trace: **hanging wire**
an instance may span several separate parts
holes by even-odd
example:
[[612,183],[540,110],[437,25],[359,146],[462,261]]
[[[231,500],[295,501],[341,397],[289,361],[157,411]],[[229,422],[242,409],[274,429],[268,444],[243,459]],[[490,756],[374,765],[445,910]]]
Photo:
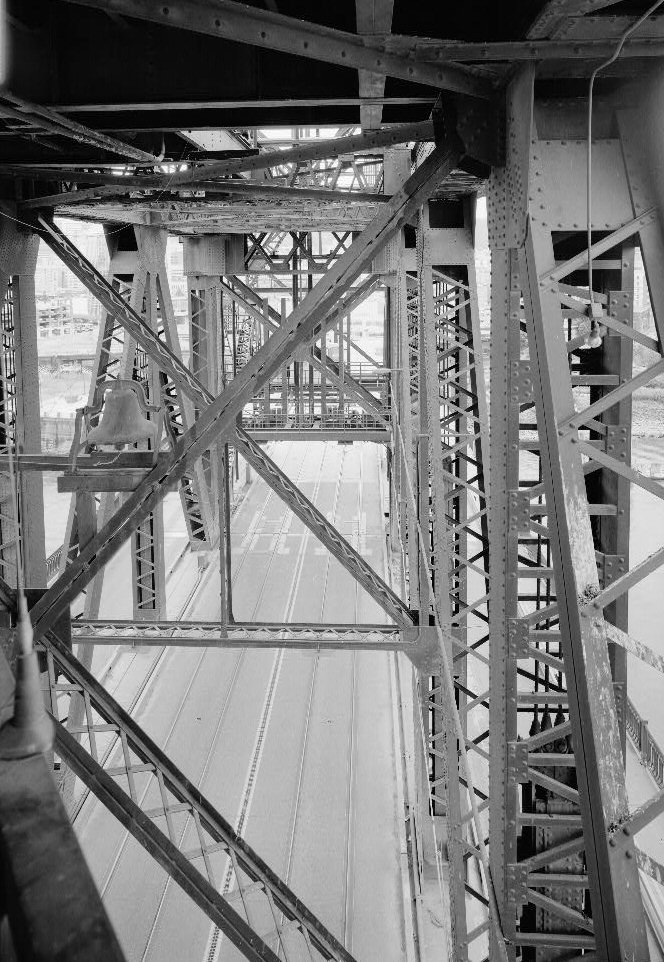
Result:
[[436,602],[423,531],[418,517],[417,502],[398,413],[395,408],[394,421],[404,462],[404,469],[414,518],[415,516],[419,548],[423,559],[430,596],[433,600],[434,625],[438,638],[442,667],[441,679],[445,688],[445,697],[451,712],[459,748],[459,754],[465,773],[467,792],[476,835],[479,858],[486,888],[489,916],[494,927],[499,958],[501,962],[508,962],[505,937],[503,934],[497,900],[490,868],[488,851],[484,839],[484,832],[477,805],[475,788],[466,746],[466,736],[457,706],[451,667],[447,651],[446,641],[455,641],[452,635],[443,631]]
[[595,80],[599,73],[618,59],[627,40],[662,4],[664,0],[656,0],[621,36],[612,55],[596,67],[590,76],[588,98],[587,135],[587,235],[588,263],[588,280],[590,304],[590,313],[592,318],[593,294],[592,248],[592,124],[593,94]]

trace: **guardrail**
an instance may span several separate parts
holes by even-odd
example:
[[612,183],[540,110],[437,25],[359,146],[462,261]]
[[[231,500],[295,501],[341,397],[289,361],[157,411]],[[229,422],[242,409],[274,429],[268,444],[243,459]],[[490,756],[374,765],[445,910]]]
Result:
[[64,548],[64,545],[60,545],[53,553],[46,558],[46,574],[47,582],[56,576],[58,572],[61,560],[62,552]]
[[[242,425],[244,429],[250,431],[260,429],[294,429],[301,430],[305,429],[354,430],[385,430],[385,424],[381,421],[368,414],[352,414],[340,415],[336,414],[320,415],[285,415],[277,413],[270,413],[263,415],[259,414],[243,418]],[[385,409],[385,420],[390,421],[390,411]]]
[[642,718],[631,700],[627,696],[626,703],[626,729],[643,763],[659,786],[664,789],[664,753],[651,734],[648,727],[648,722]]

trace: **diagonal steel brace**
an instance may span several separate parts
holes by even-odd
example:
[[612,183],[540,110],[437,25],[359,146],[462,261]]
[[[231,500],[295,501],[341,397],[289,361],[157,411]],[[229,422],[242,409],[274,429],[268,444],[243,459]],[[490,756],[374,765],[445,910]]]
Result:
[[235,442],[238,449],[263,479],[341,564],[377,602],[396,623],[404,627],[412,626],[413,621],[408,607],[377,574],[373,569],[328,521],[320,511],[304,495],[262,448],[242,430],[238,428]]

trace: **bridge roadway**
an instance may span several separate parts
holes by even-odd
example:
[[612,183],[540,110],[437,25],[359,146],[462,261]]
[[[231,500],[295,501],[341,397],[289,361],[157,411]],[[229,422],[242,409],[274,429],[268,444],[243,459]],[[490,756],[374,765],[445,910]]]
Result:
[[[409,890],[404,852],[401,758],[393,655],[385,653],[325,653],[242,650],[118,650],[110,656],[108,648],[94,657],[97,671],[123,704],[131,704],[135,718],[185,773],[361,961],[405,960],[410,954]],[[253,482],[232,523],[234,612],[237,619],[274,620],[383,621],[379,608],[262,482]],[[74,825],[129,962],[213,962],[240,957],[208,920],[93,797],[81,795]],[[272,454],[302,489],[382,574],[386,563],[382,493],[379,472],[383,455],[380,446],[290,443],[275,444]],[[217,565],[210,565],[192,602],[185,599],[196,579],[196,559],[187,553],[176,566],[167,590],[193,618],[219,618]],[[111,570],[102,613],[123,617],[117,606],[116,578]],[[171,565],[181,543],[177,537],[167,544]],[[167,505],[167,529],[173,522],[175,505]]]

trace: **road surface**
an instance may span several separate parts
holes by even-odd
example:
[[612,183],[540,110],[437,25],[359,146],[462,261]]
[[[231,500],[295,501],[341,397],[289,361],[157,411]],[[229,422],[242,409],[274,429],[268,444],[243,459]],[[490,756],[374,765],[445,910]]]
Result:
[[[402,873],[403,811],[396,789],[401,767],[394,684],[394,656],[383,653],[323,653],[284,651],[178,649],[134,657],[156,658],[147,684],[133,704],[134,717],[269,864],[360,960],[404,960],[408,938]],[[261,482],[253,483],[232,524],[234,611],[237,620],[384,622],[380,609]],[[207,919],[92,796],[86,799],[74,824],[129,962],[210,962],[240,957]],[[353,446],[292,443],[275,446],[274,456],[304,492],[382,574],[385,562],[384,516],[379,474],[380,446],[359,443]],[[219,618],[218,579],[211,570],[200,589],[191,617]],[[137,666],[123,674],[126,680],[139,674]],[[120,684],[122,700],[130,683]]]

